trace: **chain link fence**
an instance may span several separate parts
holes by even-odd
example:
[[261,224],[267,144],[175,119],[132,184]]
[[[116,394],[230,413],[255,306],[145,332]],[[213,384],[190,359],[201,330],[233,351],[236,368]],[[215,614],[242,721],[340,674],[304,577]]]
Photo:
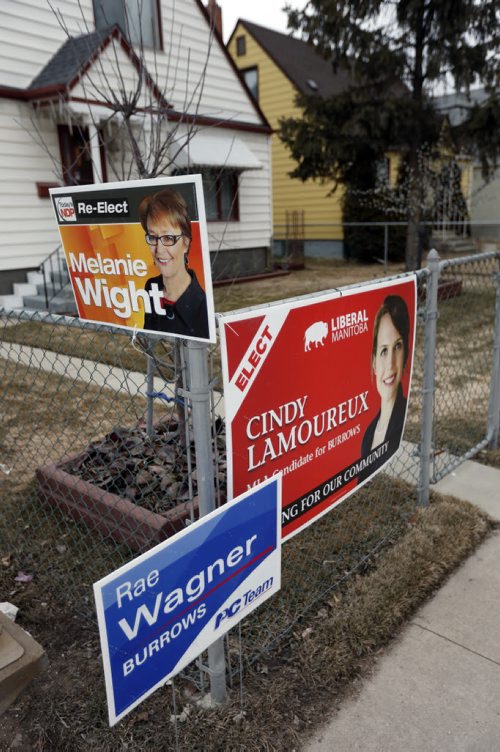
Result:
[[[131,335],[71,318],[38,313],[0,311],[0,365],[1,379],[0,474],[1,482],[0,551],[14,553],[17,568],[28,576],[34,575],[58,599],[93,620],[94,616],[92,583],[198,517],[200,505],[195,440],[192,363],[188,345],[159,338]],[[369,568],[380,551],[402,534],[422,497],[422,451],[424,402],[431,394],[431,481],[436,480],[485,445],[498,430],[499,352],[499,254],[494,252],[442,263],[435,273],[427,268],[418,273],[418,323],[411,396],[402,449],[386,468],[343,504],[282,546],[282,589],[225,638],[229,681],[246,665],[267,655],[292,633],[301,617],[353,574]],[[207,455],[214,466],[217,505],[226,501],[226,464],[220,352],[215,346],[208,351],[207,373],[211,418]],[[434,347],[436,370],[430,375],[435,388],[430,390],[426,366],[428,347]],[[206,685],[206,660],[203,656],[192,672],[197,684]],[[425,331],[438,319],[435,345]],[[431,280],[433,273],[440,279],[434,290]]]
[[495,317],[498,309],[499,269],[500,253],[489,253],[466,258],[441,261],[439,272],[437,334],[431,481],[436,482],[450,472],[464,460],[475,455],[490,442],[488,423],[490,402],[498,385],[498,364],[494,363],[498,356],[498,340],[495,348]]

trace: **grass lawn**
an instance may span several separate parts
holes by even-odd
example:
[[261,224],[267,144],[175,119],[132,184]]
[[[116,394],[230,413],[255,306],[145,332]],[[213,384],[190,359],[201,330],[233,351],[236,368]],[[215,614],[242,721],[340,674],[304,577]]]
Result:
[[[360,680],[372,668],[377,656],[416,609],[493,528],[491,522],[474,507],[454,499],[433,496],[428,510],[410,515],[398,537],[368,559],[363,570],[347,579],[314,607],[293,629],[286,640],[244,670],[242,685],[236,678],[226,706],[204,711],[196,702],[200,697],[190,683],[181,677],[149,698],[113,729],[108,728],[99,641],[93,624],[81,616],[81,608],[89,598],[89,589],[82,586],[80,599],[64,598],[64,584],[73,573],[88,571],[90,552],[86,553],[84,536],[77,546],[67,527],[58,527],[55,520],[47,519],[35,537],[33,517],[29,523],[32,547],[14,551],[1,548],[0,590],[21,609],[17,621],[46,647],[50,663],[46,672],[37,678],[2,718],[0,729],[0,749],[10,749],[15,739],[18,748],[40,752],[103,750],[176,750],[176,738],[181,750],[244,750],[250,752],[299,749],[303,738],[338,707],[353,681]],[[28,584],[14,582],[19,566],[32,566],[40,547],[45,547],[46,564]],[[26,522],[25,490],[19,490],[12,495],[19,505],[19,515]],[[239,637],[234,629],[229,642],[231,656],[237,658]],[[100,560],[91,565],[113,567],[112,557],[106,559],[104,546]],[[54,598],[54,585],[60,585],[59,598]]]
[[[306,269],[291,272],[285,276],[249,282],[240,282],[214,288],[215,310],[221,312],[247,307],[280,299],[317,292],[402,272],[401,265],[390,265],[386,272],[381,264],[368,265],[328,260],[308,260]],[[66,327],[38,321],[16,322],[12,315],[8,326],[0,326],[0,340],[41,348],[67,355],[80,357],[133,371],[146,372],[146,357],[131,345],[131,336],[117,331],[113,334],[82,328]],[[167,344],[164,348],[168,351],[171,345]],[[157,348],[163,347],[158,343]]]
[[[132,557],[129,548],[113,544],[85,526],[62,515],[38,497],[34,476],[35,468],[70,451],[76,451],[120,424],[128,425],[144,418],[146,400],[27,366],[0,357],[2,420],[0,426],[0,594],[20,608],[18,620],[48,651],[50,666],[5,714],[0,725],[0,749],[18,748],[40,752],[92,750],[175,750],[198,750],[253,750],[297,750],[306,734],[339,704],[354,680],[362,678],[411,614],[494,527],[490,520],[473,506],[433,494],[428,510],[417,511],[415,488],[382,473],[340,506],[283,546],[283,583],[281,591],[230,634],[227,645],[232,669],[244,666],[242,682],[235,674],[227,706],[206,711],[196,704],[197,688],[184,677],[156,693],[112,730],[108,729],[100,647],[93,617],[92,582]],[[438,431],[454,442],[468,441],[470,433],[468,399],[471,394],[482,409],[485,369],[480,351],[468,362],[467,326],[461,313],[464,300],[478,327],[483,329],[481,293],[468,295],[440,311],[441,368],[455,362],[455,370],[446,373],[447,394],[453,393],[454,414],[437,394]],[[320,261],[308,263],[308,269],[283,277],[216,288],[216,310],[229,310],[384,276],[384,267]],[[2,331],[4,354],[12,341],[134,370],[145,371],[145,357],[131,346],[129,335],[110,335],[38,322],[9,323]],[[409,429],[418,441],[420,416],[418,398],[422,375],[421,353],[415,371],[415,407],[409,418]],[[28,573],[33,579],[20,583],[17,573]],[[488,454],[491,463],[499,465],[498,452]],[[478,366],[471,380],[470,362]],[[169,346],[161,355],[168,362]],[[477,397],[475,383],[483,388]]]

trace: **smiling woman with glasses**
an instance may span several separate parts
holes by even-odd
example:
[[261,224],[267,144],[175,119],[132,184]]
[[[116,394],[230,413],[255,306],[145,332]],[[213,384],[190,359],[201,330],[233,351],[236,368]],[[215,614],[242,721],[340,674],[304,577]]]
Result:
[[159,331],[185,336],[208,338],[209,334],[206,296],[199,283],[194,272],[188,265],[189,253],[192,240],[191,224],[185,200],[178,192],[170,188],[166,188],[153,195],[145,197],[139,206],[139,217],[159,275],[147,280],[145,289],[148,293],[161,296],[161,310],[154,308],[150,313],[146,312],[144,319],[144,329]]

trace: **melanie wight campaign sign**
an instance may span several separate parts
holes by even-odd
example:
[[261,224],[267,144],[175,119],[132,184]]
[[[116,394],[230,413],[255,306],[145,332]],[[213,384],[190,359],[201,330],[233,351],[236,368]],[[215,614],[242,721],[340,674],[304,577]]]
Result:
[[283,497],[282,526],[284,539],[296,533],[329,510],[382,468],[399,447],[404,427],[410,386],[414,344],[416,304],[416,280],[413,275],[288,303],[284,302],[247,312],[220,315],[226,413],[229,494],[238,494],[278,472],[283,472]]
[[164,333],[176,337],[215,342],[215,325],[208,241],[201,175],[179,177],[57,188],[50,191],[78,311],[80,319],[127,328]]
[[230,502],[96,583],[94,589],[102,648],[110,724],[113,725],[170,677],[174,676],[214,642],[280,588],[281,566],[280,510],[281,506],[281,478],[277,477]]

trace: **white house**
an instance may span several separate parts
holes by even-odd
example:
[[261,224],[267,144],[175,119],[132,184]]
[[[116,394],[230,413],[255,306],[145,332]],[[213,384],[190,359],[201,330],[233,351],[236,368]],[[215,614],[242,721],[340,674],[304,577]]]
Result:
[[[11,293],[13,283],[26,280],[26,271],[37,269],[58,246],[58,234],[48,194],[50,186],[153,176],[182,171],[203,173],[214,279],[252,274],[264,271],[268,262],[272,228],[270,154],[270,125],[242,83],[206,8],[197,0],[52,0],[52,8],[46,0],[1,0],[0,11],[0,295]],[[151,156],[160,154],[160,165],[152,164]],[[140,156],[134,159],[134,144]]]
[[[469,184],[468,202],[470,214],[471,232],[477,243],[481,248],[497,247],[500,240],[500,169],[496,169],[494,173],[488,180],[484,179],[479,161],[474,159],[472,169],[472,174]],[[483,87],[469,91],[469,95],[463,94],[452,94],[436,97],[437,106],[448,118],[453,126],[460,125],[467,117],[471,107],[476,105],[480,106],[488,100],[488,94]]]

